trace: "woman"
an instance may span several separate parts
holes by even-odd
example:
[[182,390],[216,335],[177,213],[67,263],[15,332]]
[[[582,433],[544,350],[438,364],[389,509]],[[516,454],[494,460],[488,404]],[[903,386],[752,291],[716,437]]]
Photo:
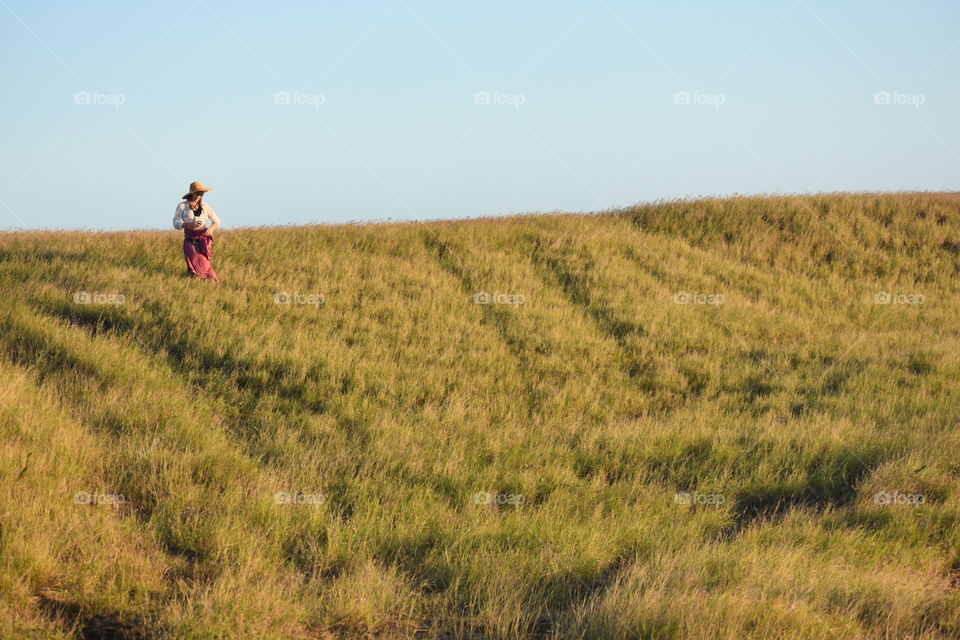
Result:
[[[211,279],[219,284],[220,280],[212,266],[212,255],[213,233],[220,225],[219,219],[211,206],[203,201],[203,194],[213,189],[205,187],[200,182],[196,181],[190,184],[188,193],[183,196],[184,201],[178,204],[173,222],[175,229],[184,231],[183,251],[187,264],[187,276]],[[208,221],[212,223],[210,227],[205,227]]]

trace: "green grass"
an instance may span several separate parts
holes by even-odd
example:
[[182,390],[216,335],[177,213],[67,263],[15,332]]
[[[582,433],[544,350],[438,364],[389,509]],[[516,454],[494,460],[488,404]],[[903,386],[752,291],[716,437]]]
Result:
[[[214,249],[223,287],[185,279],[177,233],[0,233],[0,637],[21,638],[787,638],[960,638],[960,196],[943,192],[732,198],[669,202],[589,215],[537,215],[464,221],[221,231]],[[122,295],[121,304],[76,303],[76,292]],[[321,296],[324,304],[275,304],[277,293]],[[77,505],[80,492],[120,498]],[[500,295],[501,304],[474,304],[480,292]],[[680,303],[687,295],[718,304]]]

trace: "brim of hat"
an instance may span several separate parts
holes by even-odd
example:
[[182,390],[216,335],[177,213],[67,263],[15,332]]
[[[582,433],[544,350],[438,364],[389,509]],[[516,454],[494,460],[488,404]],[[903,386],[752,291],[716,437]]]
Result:
[[196,193],[204,193],[213,190],[212,188],[205,188],[189,192],[182,197],[184,199]]

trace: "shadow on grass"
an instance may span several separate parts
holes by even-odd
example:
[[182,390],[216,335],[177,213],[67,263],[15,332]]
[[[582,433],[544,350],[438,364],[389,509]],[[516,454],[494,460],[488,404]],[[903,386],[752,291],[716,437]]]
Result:
[[734,522],[724,533],[725,537],[734,536],[749,526],[759,521],[775,521],[783,517],[788,511],[799,508],[821,512],[830,507],[842,507],[851,503],[857,496],[857,487],[884,459],[883,451],[878,448],[856,452],[839,444],[837,447],[820,452],[805,464],[806,476],[802,481],[788,481],[750,487],[740,492],[736,497],[733,510]]
[[134,617],[126,617],[116,613],[104,614],[95,614],[86,610],[80,605],[59,600],[47,594],[40,594],[39,599],[40,608],[48,618],[67,629],[75,629],[83,640],[147,640],[161,636],[150,631],[141,619]]

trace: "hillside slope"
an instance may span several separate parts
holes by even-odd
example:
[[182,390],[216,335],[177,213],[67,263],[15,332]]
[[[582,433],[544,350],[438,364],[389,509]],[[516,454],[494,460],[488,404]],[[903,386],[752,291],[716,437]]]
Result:
[[182,279],[183,262],[175,232],[0,234],[0,487],[0,637],[265,638],[386,637],[509,638],[960,638],[960,375],[960,195],[924,193],[713,199],[664,203],[593,215],[539,215],[467,221],[221,231],[213,251],[223,287]]

